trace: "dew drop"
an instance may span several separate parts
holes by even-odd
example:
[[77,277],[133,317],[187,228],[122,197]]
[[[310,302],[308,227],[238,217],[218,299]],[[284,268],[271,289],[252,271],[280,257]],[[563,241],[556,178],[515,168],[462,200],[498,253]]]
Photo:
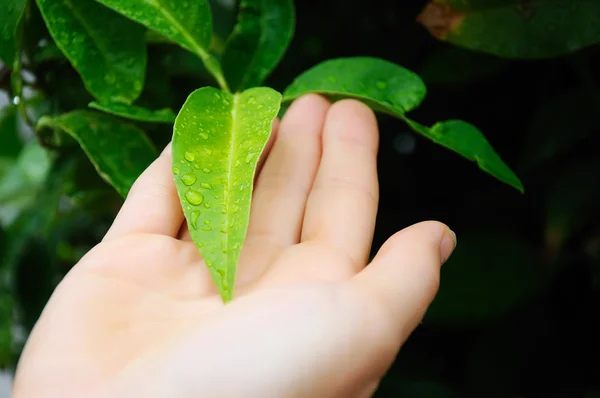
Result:
[[212,189],[212,185],[208,183],[203,182],[203,183],[200,184],[201,188],[206,189],[210,189],[208,190]]
[[239,167],[241,164],[242,163],[238,160],[236,160],[235,165],[235,167]]
[[245,160],[246,163],[248,164],[252,162],[255,158],[257,154],[256,152],[250,152],[247,156]]
[[208,220],[204,220],[204,224],[206,225],[210,224],[210,220],[206,219]]
[[234,206],[232,210],[233,210],[234,213],[238,213],[240,209],[240,207],[238,206]]
[[194,211],[191,213],[190,222],[191,226],[193,229],[197,229],[197,220],[200,214],[200,212],[198,211]]
[[212,229],[213,228],[209,226],[205,226],[207,227],[201,228],[205,231],[211,231]]
[[200,192],[193,190],[189,189],[185,195],[186,199],[190,204],[195,205],[199,205],[203,202],[204,198],[202,194]]
[[212,170],[208,168],[204,168],[201,170],[205,173],[210,173],[211,171]]
[[204,133],[200,133],[199,135],[202,139],[207,140],[209,138],[208,134]]
[[208,156],[212,155],[213,151],[211,149],[207,148],[205,148],[204,151],[204,153]]
[[207,202],[205,202],[204,205],[204,207],[208,209],[209,207],[210,209],[210,204]]
[[195,155],[189,151],[185,153],[184,157],[187,161],[191,162],[195,160]]
[[179,167],[175,166],[172,168],[172,172],[176,175],[179,174],[180,170]]
[[380,90],[383,90],[387,89],[388,84],[384,81],[379,81],[376,83],[376,87]]
[[206,266],[210,268],[211,266],[212,268],[212,261],[210,260],[205,260],[205,262]]
[[180,177],[181,181],[187,186],[189,186],[193,185],[196,181],[197,179],[195,175],[191,174],[184,174],[184,175]]

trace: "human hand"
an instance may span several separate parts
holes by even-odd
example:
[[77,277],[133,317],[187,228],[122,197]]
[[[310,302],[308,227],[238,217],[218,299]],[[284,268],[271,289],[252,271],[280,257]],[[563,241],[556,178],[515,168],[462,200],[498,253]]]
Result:
[[309,95],[295,101],[276,130],[261,162],[253,196],[250,225],[240,260],[234,300],[224,306],[189,234],[173,182],[170,150],[166,150],[136,182],[107,236],[73,268],[58,286],[30,336],[18,366],[13,398],[128,397],[366,397],[372,394],[405,340],[418,324],[438,289],[440,266],[455,248],[455,236],[443,223],[423,222],[397,233],[387,241],[367,268],[378,202],[376,159],[378,135],[374,114],[361,103],[347,99],[332,105],[320,96]]

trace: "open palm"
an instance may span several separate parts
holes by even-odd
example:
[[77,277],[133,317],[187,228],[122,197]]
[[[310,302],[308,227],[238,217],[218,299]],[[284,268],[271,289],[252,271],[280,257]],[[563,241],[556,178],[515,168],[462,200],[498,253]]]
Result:
[[438,288],[439,268],[455,246],[454,234],[442,224],[428,221],[406,229],[391,237],[366,269],[377,209],[378,193],[376,162],[378,139],[376,121],[371,111],[357,101],[345,100],[332,105],[320,96],[307,95],[294,103],[277,129],[260,164],[253,198],[250,226],[240,260],[234,301],[224,306],[189,235],[173,183],[170,150],[166,150],[138,179],[106,238],[83,258],[59,285],[30,336],[19,364],[14,389],[14,398],[40,397],[370,397],[403,342],[419,322]]

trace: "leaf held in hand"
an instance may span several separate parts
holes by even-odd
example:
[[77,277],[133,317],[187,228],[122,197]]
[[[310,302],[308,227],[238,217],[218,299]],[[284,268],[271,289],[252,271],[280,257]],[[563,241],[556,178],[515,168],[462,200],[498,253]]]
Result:
[[192,239],[198,247],[225,302],[232,300],[237,264],[248,225],[253,182],[257,162],[270,136],[273,121],[277,115],[281,101],[281,95],[272,89],[263,87],[255,88],[236,94],[230,94],[211,87],[206,87],[197,90],[190,95],[176,119],[173,138],[173,170],[177,187]]
[[125,198],[131,187],[137,178],[150,164],[157,156],[156,150],[144,133],[136,127],[122,122],[110,116],[93,111],[77,110],[69,113],[54,117],[43,116],[38,123],[38,128],[47,128],[63,130],[77,140],[102,178],[114,187]]
[[235,92],[260,85],[277,65],[285,53],[293,36],[295,25],[295,14],[292,0],[241,0],[238,22],[227,41],[226,46],[222,59],[224,72],[231,87]]
[[417,20],[427,28],[434,37],[467,48],[509,58],[547,58],[567,54],[600,42],[600,3],[596,0],[523,0],[519,1],[475,0],[434,0],[427,5]]
[[87,89],[93,96],[101,101],[109,101],[130,103],[140,95],[144,82],[146,62],[146,53],[143,28],[91,0],[37,0],[41,13],[52,36],[58,46],[81,76]]
[[166,124],[174,123],[176,116],[172,110],[167,108],[158,110],[152,110],[137,106],[120,103],[105,103],[91,102],[88,107],[95,109],[121,117],[139,121],[159,123],[168,123]]

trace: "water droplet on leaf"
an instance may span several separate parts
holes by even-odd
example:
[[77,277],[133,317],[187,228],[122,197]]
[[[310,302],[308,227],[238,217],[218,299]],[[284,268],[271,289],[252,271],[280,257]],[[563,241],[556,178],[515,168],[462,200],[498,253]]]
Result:
[[190,152],[186,152],[184,156],[184,157],[187,161],[191,162],[195,160],[195,156],[194,154]]
[[191,174],[186,174],[180,177],[180,178],[183,183],[187,186],[189,186],[193,185],[196,181],[197,179],[195,175]]
[[212,189],[212,185],[208,183],[203,182],[203,183],[200,184],[201,188],[206,189],[210,189],[208,190]]
[[179,174],[180,170],[179,167],[175,166],[172,169],[172,170],[175,175]]
[[211,171],[212,170],[208,168],[204,168],[201,170],[205,173],[210,173]]
[[195,205],[199,205],[203,202],[204,198],[202,194],[200,192],[193,190],[189,189],[185,195],[186,199],[190,204]]
[[190,222],[191,226],[193,229],[197,229],[197,220],[200,214],[200,212],[198,211],[193,211],[191,214]]

